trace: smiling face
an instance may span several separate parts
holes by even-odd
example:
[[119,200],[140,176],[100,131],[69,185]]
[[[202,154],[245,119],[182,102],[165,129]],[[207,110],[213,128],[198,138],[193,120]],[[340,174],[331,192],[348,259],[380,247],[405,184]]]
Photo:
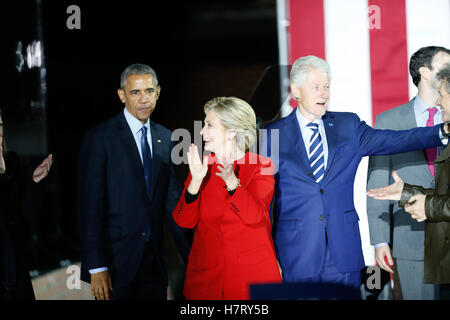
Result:
[[291,91],[297,99],[299,111],[306,118],[312,121],[323,116],[327,110],[330,94],[330,87],[328,75],[327,73],[316,69],[311,69],[308,74],[306,81],[300,86],[295,83],[291,83]]
[[204,126],[200,132],[202,136],[205,143],[204,149],[211,152],[218,154],[223,154],[226,148],[227,141],[226,128],[222,124],[219,118],[215,114],[213,110],[207,112],[204,122]]
[[155,85],[155,82],[152,75],[148,74],[143,75],[132,75],[128,76],[123,90],[118,88],[118,94],[120,99],[124,104],[129,113],[144,124],[145,124],[155,108],[160,92],[160,87]]

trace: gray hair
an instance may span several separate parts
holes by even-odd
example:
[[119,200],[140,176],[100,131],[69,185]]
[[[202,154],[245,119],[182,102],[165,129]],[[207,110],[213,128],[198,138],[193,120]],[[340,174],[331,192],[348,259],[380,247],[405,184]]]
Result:
[[294,83],[300,86],[305,82],[309,73],[310,69],[316,69],[327,73],[329,80],[331,80],[331,73],[329,65],[326,61],[313,55],[308,55],[310,56],[305,56],[300,58],[295,61],[292,67],[290,74],[290,83],[292,84]]
[[440,81],[445,80],[446,82],[446,90],[450,95],[450,64],[447,64],[438,72],[437,77]]
[[236,97],[217,97],[210,100],[205,104],[204,109],[206,115],[208,111],[213,110],[215,114],[219,119],[224,127],[228,129],[236,130],[236,140],[238,148],[243,151],[249,150],[256,140],[256,116],[254,111],[248,103]]
[[155,85],[158,86],[158,81],[156,73],[150,66],[144,64],[136,63],[138,64],[133,64],[125,68],[125,69],[122,73],[120,79],[120,87],[123,91],[125,86],[126,82],[128,76],[133,75],[144,75],[151,74],[155,82]]

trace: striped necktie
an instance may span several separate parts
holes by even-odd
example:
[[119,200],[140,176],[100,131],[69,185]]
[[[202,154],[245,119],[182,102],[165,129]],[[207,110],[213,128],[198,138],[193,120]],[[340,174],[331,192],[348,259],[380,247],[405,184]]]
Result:
[[324,165],[324,153],[322,140],[318,128],[318,124],[310,122],[307,126],[311,129],[313,133],[310,140],[309,155],[309,160],[312,171],[316,182],[319,183],[323,179],[325,170]]

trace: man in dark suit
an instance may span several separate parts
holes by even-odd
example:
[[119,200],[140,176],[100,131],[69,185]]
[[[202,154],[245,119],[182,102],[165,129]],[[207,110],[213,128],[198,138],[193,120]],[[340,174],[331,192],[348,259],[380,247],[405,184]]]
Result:
[[92,294],[98,299],[166,299],[168,280],[165,264],[162,256],[163,240],[163,218],[165,217],[177,243],[183,258],[187,257],[188,246],[184,238],[183,230],[176,226],[171,215],[180,194],[181,186],[177,180],[171,157],[171,131],[149,119],[155,107],[161,90],[154,70],[147,65],[135,64],[126,68],[121,75],[121,87],[118,91],[119,98],[125,105],[124,110],[115,117],[93,128],[86,134],[80,153],[78,179],[78,212],[81,235],[81,252],[82,272],[81,279],[91,283]]

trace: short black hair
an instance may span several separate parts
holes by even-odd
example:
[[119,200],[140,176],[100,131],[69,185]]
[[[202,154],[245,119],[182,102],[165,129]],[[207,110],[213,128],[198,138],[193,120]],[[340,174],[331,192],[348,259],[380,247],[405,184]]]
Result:
[[450,50],[444,47],[436,46],[426,46],[428,47],[423,47],[413,54],[410,60],[409,68],[412,79],[414,84],[418,86],[421,79],[421,76],[419,72],[420,67],[426,67],[432,70],[432,60],[435,55],[440,52],[444,52],[450,55]]

